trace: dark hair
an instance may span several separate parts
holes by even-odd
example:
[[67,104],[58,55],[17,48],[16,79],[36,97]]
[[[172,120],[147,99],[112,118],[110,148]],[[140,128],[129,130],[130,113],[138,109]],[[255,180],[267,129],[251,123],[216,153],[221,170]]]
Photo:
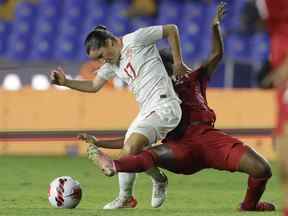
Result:
[[85,40],[84,44],[86,48],[86,53],[89,54],[90,50],[93,48],[99,49],[101,47],[105,46],[105,43],[107,39],[115,39],[115,37],[106,27],[102,25],[98,25],[90,32],[88,34]]
[[160,49],[159,52],[161,58],[167,72],[170,77],[173,75],[173,66],[174,62],[173,57],[171,53],[170,49],[164,48],[165,49]]

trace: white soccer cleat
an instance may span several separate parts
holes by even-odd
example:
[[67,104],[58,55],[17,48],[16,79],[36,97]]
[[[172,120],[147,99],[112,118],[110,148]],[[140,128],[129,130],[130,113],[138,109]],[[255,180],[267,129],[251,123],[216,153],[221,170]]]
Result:
[[103,209],[108,210],[124,208],[135,208],[137,204],[137,200],[132,196],[127,198],[123,198],[117,197],[116,199],[109,203],[104,206]]
[[167,189],[168,183],[168,179],[164,173],[162,174],[165,175],[166,179],[164,182],[158,182],[153,179],[152,178],[153,184],[153,189],[152,193],[151,206],[155,208],[157,208],[161,206],[164,202],[166,198]]

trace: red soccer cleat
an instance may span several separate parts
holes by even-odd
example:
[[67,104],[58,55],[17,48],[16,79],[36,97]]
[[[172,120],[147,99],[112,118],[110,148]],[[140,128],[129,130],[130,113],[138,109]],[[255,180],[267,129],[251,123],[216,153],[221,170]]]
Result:
[[274,204],[267,202],[258,202],[255,208],[245,208],[242,202],[240,205],[239,211],[275,211],[276,208]]

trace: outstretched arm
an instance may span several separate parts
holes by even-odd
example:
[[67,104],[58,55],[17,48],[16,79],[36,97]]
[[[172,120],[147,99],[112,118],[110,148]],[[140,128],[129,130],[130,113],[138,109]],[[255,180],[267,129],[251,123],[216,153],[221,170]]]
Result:
[[70,88],[76,90],[84,92],[98,92],[104,85],[108,81],[97,76],[96,77],[93,81],[83,80],[75,80],[67,79],[64,71],[63,68],[59,67],[56,69],[51,71],[49,75],[51,80],[51,83],[62,86],[65,86]]
[[180,39],[178,29],[176,25],[169,24],[163,26],[163,36],[165,39],[166,37],[168,41],[172,52],[175,70],[176,76],[181,76],[183,75],[190,70],[190,68],[184,64],[182,56],[181,48],[180,43]]
[[221,32],[220,24],[225,13],[225,7],[226,3],[222,2],[218,5],[217,9],[216,14],[213,20],[212,25],[212,50],[206,62],[203,66],[206,70],[203,70],[208,74],[206,75],[210,78],[215,70],[218,64],[221,60],[223,56],[224,50],[222,33]]
[[84,133],[77,135],[78,139],[79,139],[84,141],[90,144],[93,144],[97,146],[98,147],[110,149],[122,149],[123,147],[125,137],[108,138],[98,139],[94,136]]

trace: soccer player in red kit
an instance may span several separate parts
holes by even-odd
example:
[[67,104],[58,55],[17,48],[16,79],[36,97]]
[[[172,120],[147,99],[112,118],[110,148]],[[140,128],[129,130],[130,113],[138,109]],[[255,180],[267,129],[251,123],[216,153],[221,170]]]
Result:
[[[79,138],[89,143],[88,152],[89,158],[93,160],[101,168],[105,175],[111,176],[119,172],[141,172],[146,171],[156,166],[169,170],[175,173],[190,175],[207,168],[212,168],[220,170],[235,171],[243,172],[249,174],[248,184],[248,188],[244,199],[240,206],[240,210],[247,211],[270,211],[275,210],[275,206],[271,203],[259,201],[265,189],[266,184],[271,175],[271,169],[267,161],[252,149],[244,144],[239,140],[226,134],[219,130],[214,128],[216,116],[213,110],[209,108],[206,97],[206,90],[208,82],[223,54],[223,46],[222,37],[219,24],[225,12],[224,8],[225,4],[221,3],[217,8],[217,12],[212,24],[213,36],[213,47],[212,52],[207,62],[203,64],[200,68],[185,75],[174,83],[174,87],[182,102],[181,106],[182,110],[182,118],[178,127],[168,134],[161,144],[145,150],[136,155],[132,155],[115,160],[110,159],[107,155],[97,148],[99,147],[110,148],[120,148],[123,144],[115,142],[99,140],[92,136],[83,133]],[[170,53],[161,51],[160,54],[168,74],[173,74],[173,59]]]
[[278,113],[276,130],[277,142],[280,157],[281,177],[284,187],[284,216],[288,216],[288,156],[287,158],[288,150],[288,77],[288,0],[258,0],[257,3],[263,18],[266,22],[270,38],[270,59],[272,66],[272,70],[266,80],[264,80],[265,84],[268,85],[272,82],[276,88],[277,92],[277,97]]

